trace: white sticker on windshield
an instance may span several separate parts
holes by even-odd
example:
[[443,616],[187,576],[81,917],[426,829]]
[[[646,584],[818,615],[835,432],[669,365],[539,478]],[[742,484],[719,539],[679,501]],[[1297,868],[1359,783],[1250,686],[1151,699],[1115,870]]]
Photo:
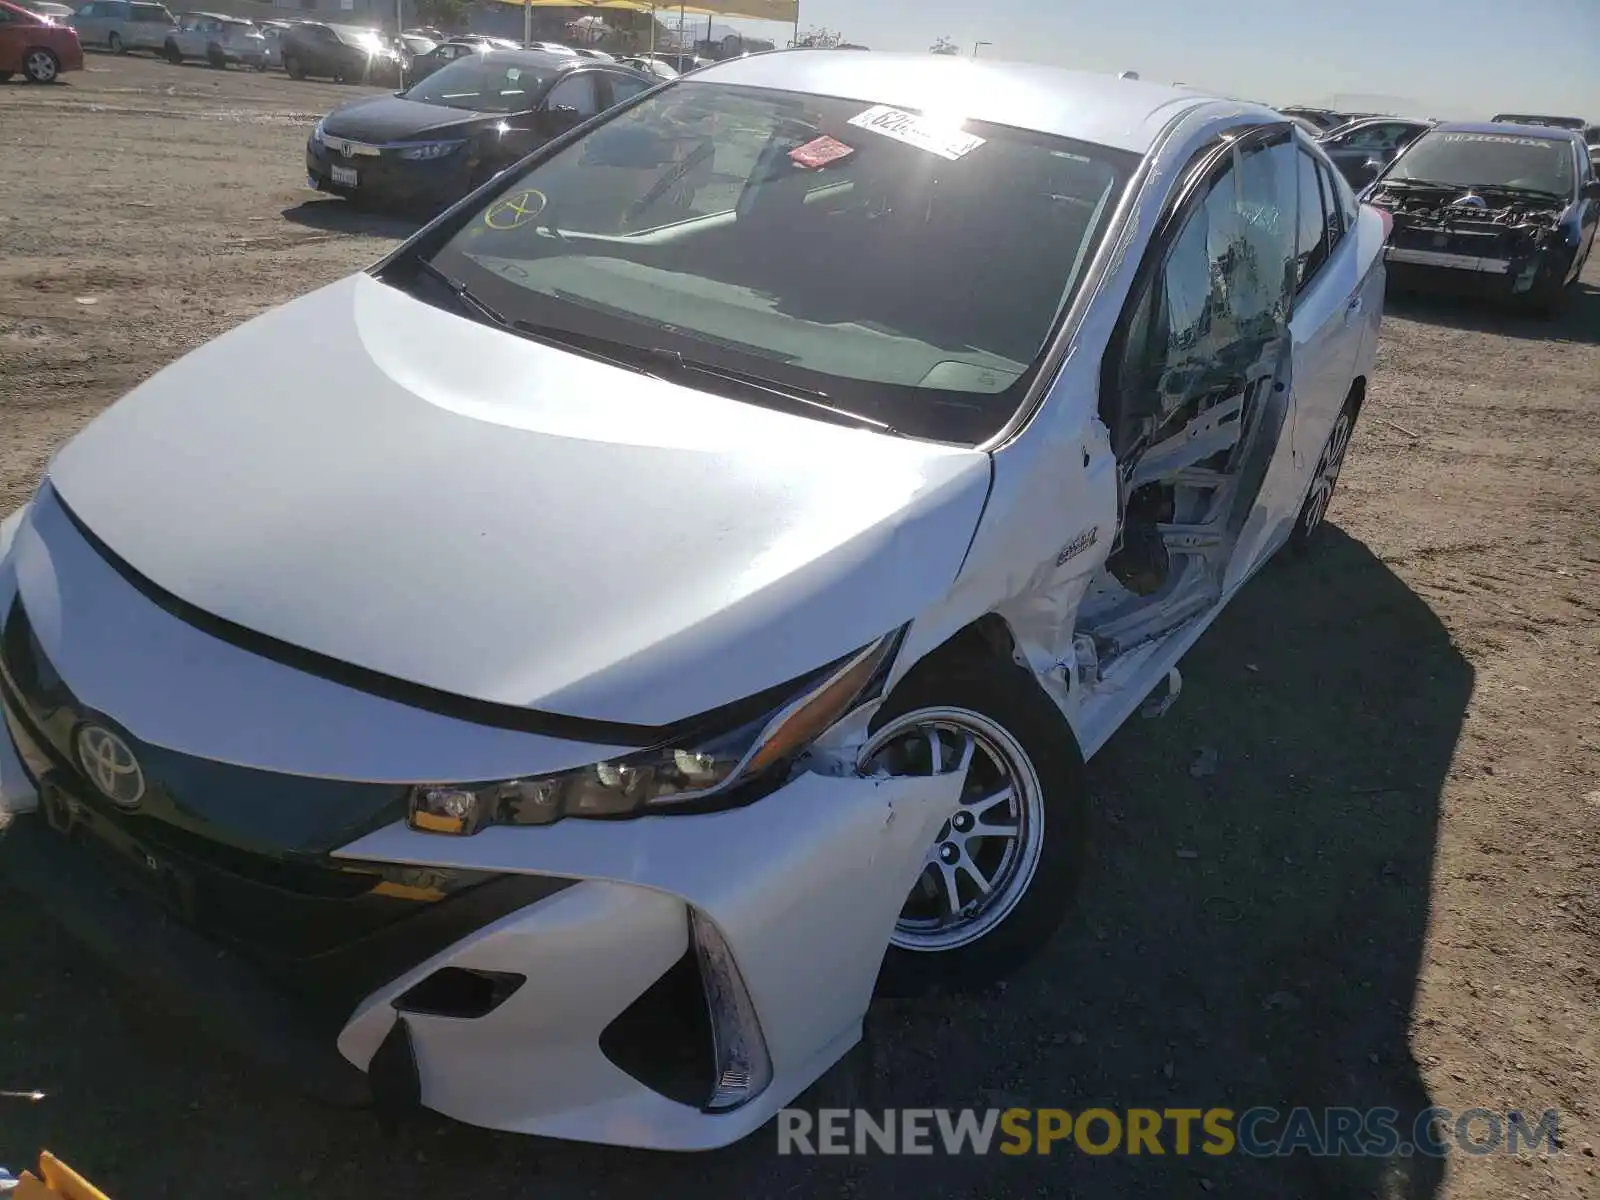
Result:
[[926,117],[887,106],[874,106],[849,120],[850,125],[862,128],[919,148],[952,161],[958,160],[983,144],[985,139],[965,133],[959,129],[930,122]]

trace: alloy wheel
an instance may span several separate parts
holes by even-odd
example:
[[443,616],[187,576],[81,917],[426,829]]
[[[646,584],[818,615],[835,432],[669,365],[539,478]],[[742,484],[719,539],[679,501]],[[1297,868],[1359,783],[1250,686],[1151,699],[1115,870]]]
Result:
[[1351,413],[1347,409],[1340,412],[1314,472],[1303,521],[1304,532],[1309,534],[1320,525],[1325,515],[1341,470],[1352,433]]
[[58,72],[58,65],[54,55],[46,49],[34,49],[25,56],[24,69],[29,79],[37,83],[49,83],[54,81]]
[[959,708],[937,708],[911,712],[880,729],[862,755],[867,771],[899,776],[959,774],[963,778],[959,804],[940,829],[896,923],[890,944],[909,951],[944,952],[971,944],[994,930],[1015,908],[1031,884],[1039,862],[1044,832],[1043,792],[1035,769],[1015,737],[981,713]]

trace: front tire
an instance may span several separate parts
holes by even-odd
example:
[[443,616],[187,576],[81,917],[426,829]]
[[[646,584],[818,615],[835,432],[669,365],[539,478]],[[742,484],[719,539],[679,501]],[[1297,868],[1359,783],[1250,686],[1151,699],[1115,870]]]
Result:
[[55,82],[60,72],[60,61],[53,51],[42,47],[34,47],[25,52],[23,60],[24,77],[28,82],[38,84],[49,84]]
[[184,57],[175,43],[167,42],[163,49],[163,53],[168,62],[174,65],[180,65],[184,62]]
[[1028,672],[1013,665],[974,663],[907,680],[877,713],[864,761],[868,769],[898,775],[965,773],[960,805],[941,829],[895,925],[878,980],[878,995],[908,997],[931,991],[967,992],[985,989],[1020,969],[1049,941],[1069,909],[1081,869],[1086,820],[1083,762],[1070,727]]
[[126,53],[127,49],[120,35],[115,32],[111,32],[108,36],[108,49],[114,54],[122,55]]
[[1551,322],[1561,317],[1577,283],[1577,275],[1569,282],[1560,274],[1553,273],[1546,279],[1541,281],[1527,302],[1528,309],[1536,319]]
[[292,55],[284,55],[282,61],[286,75],[293,80],[305,80],[305,71],[298,59]]

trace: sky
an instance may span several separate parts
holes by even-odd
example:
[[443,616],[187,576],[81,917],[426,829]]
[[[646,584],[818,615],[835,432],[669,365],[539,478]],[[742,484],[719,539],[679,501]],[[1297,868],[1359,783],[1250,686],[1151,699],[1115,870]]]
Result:
[[[879,50],[923,51],[945,36],[971,53],[975,42],[982,57],[1035,61],[1099,71],[1136,70],[1146,80],[1186,83],[1277,106],[1298,103],[1371,108],[1409,115],[1478,120],[1505,111],[1581,116],[1600,124],[1600,0],[984,0],[800,0],[801,31],[817,26],[839,31],[845,39]],[[726,24],[786,45],[793,27],[730,20]]]

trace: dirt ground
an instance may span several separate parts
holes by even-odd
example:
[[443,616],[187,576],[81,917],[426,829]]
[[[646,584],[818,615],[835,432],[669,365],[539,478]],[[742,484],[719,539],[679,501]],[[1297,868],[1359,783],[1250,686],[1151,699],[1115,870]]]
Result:
[[[869,1044],[805,1101],[893,1106],[1328,1106],[1561,1110],[1563,1151],[1558,1157],[1248,1159],[1240,1157],[777,1158],[771,1130],[711,1156],[668,1156],[536,1141],[420,1117],[383,1133],[368,1115],[313,1110],[221,1062],[159,1017],[118,1003],[114,987],[23,901],[0,899],[0,1089],[44,1089],[40,1104],[0,1099],[0,1162],[15,1168],[46,1145],[124,1200],[469,1195],[476,1197],[860,1196],[864,1197],[1145,1196],[1447,1197],[1457,1200],[1600,1195],[1600,694],[1600,258],[1570,313],[1555,327],[1466,307],[1391,300],[1381,358],[1319,558],[1275,564],[1248,588],[1185,662],[1185,695],[1162,721],[1133,721],[1092,765],[1094,852],[1079,911],[1036,966],[993,995],[875,1007]],[[300,153],[311,122],[358,89],[92,55],[88,70],[53,88],[0,86],[0,514],[24,500],[54,448],[141,378],[249,316],[368,264],[408,231],[303,191]],[[1215,752],[1215,772],[1190,773],[1201,751]]]

